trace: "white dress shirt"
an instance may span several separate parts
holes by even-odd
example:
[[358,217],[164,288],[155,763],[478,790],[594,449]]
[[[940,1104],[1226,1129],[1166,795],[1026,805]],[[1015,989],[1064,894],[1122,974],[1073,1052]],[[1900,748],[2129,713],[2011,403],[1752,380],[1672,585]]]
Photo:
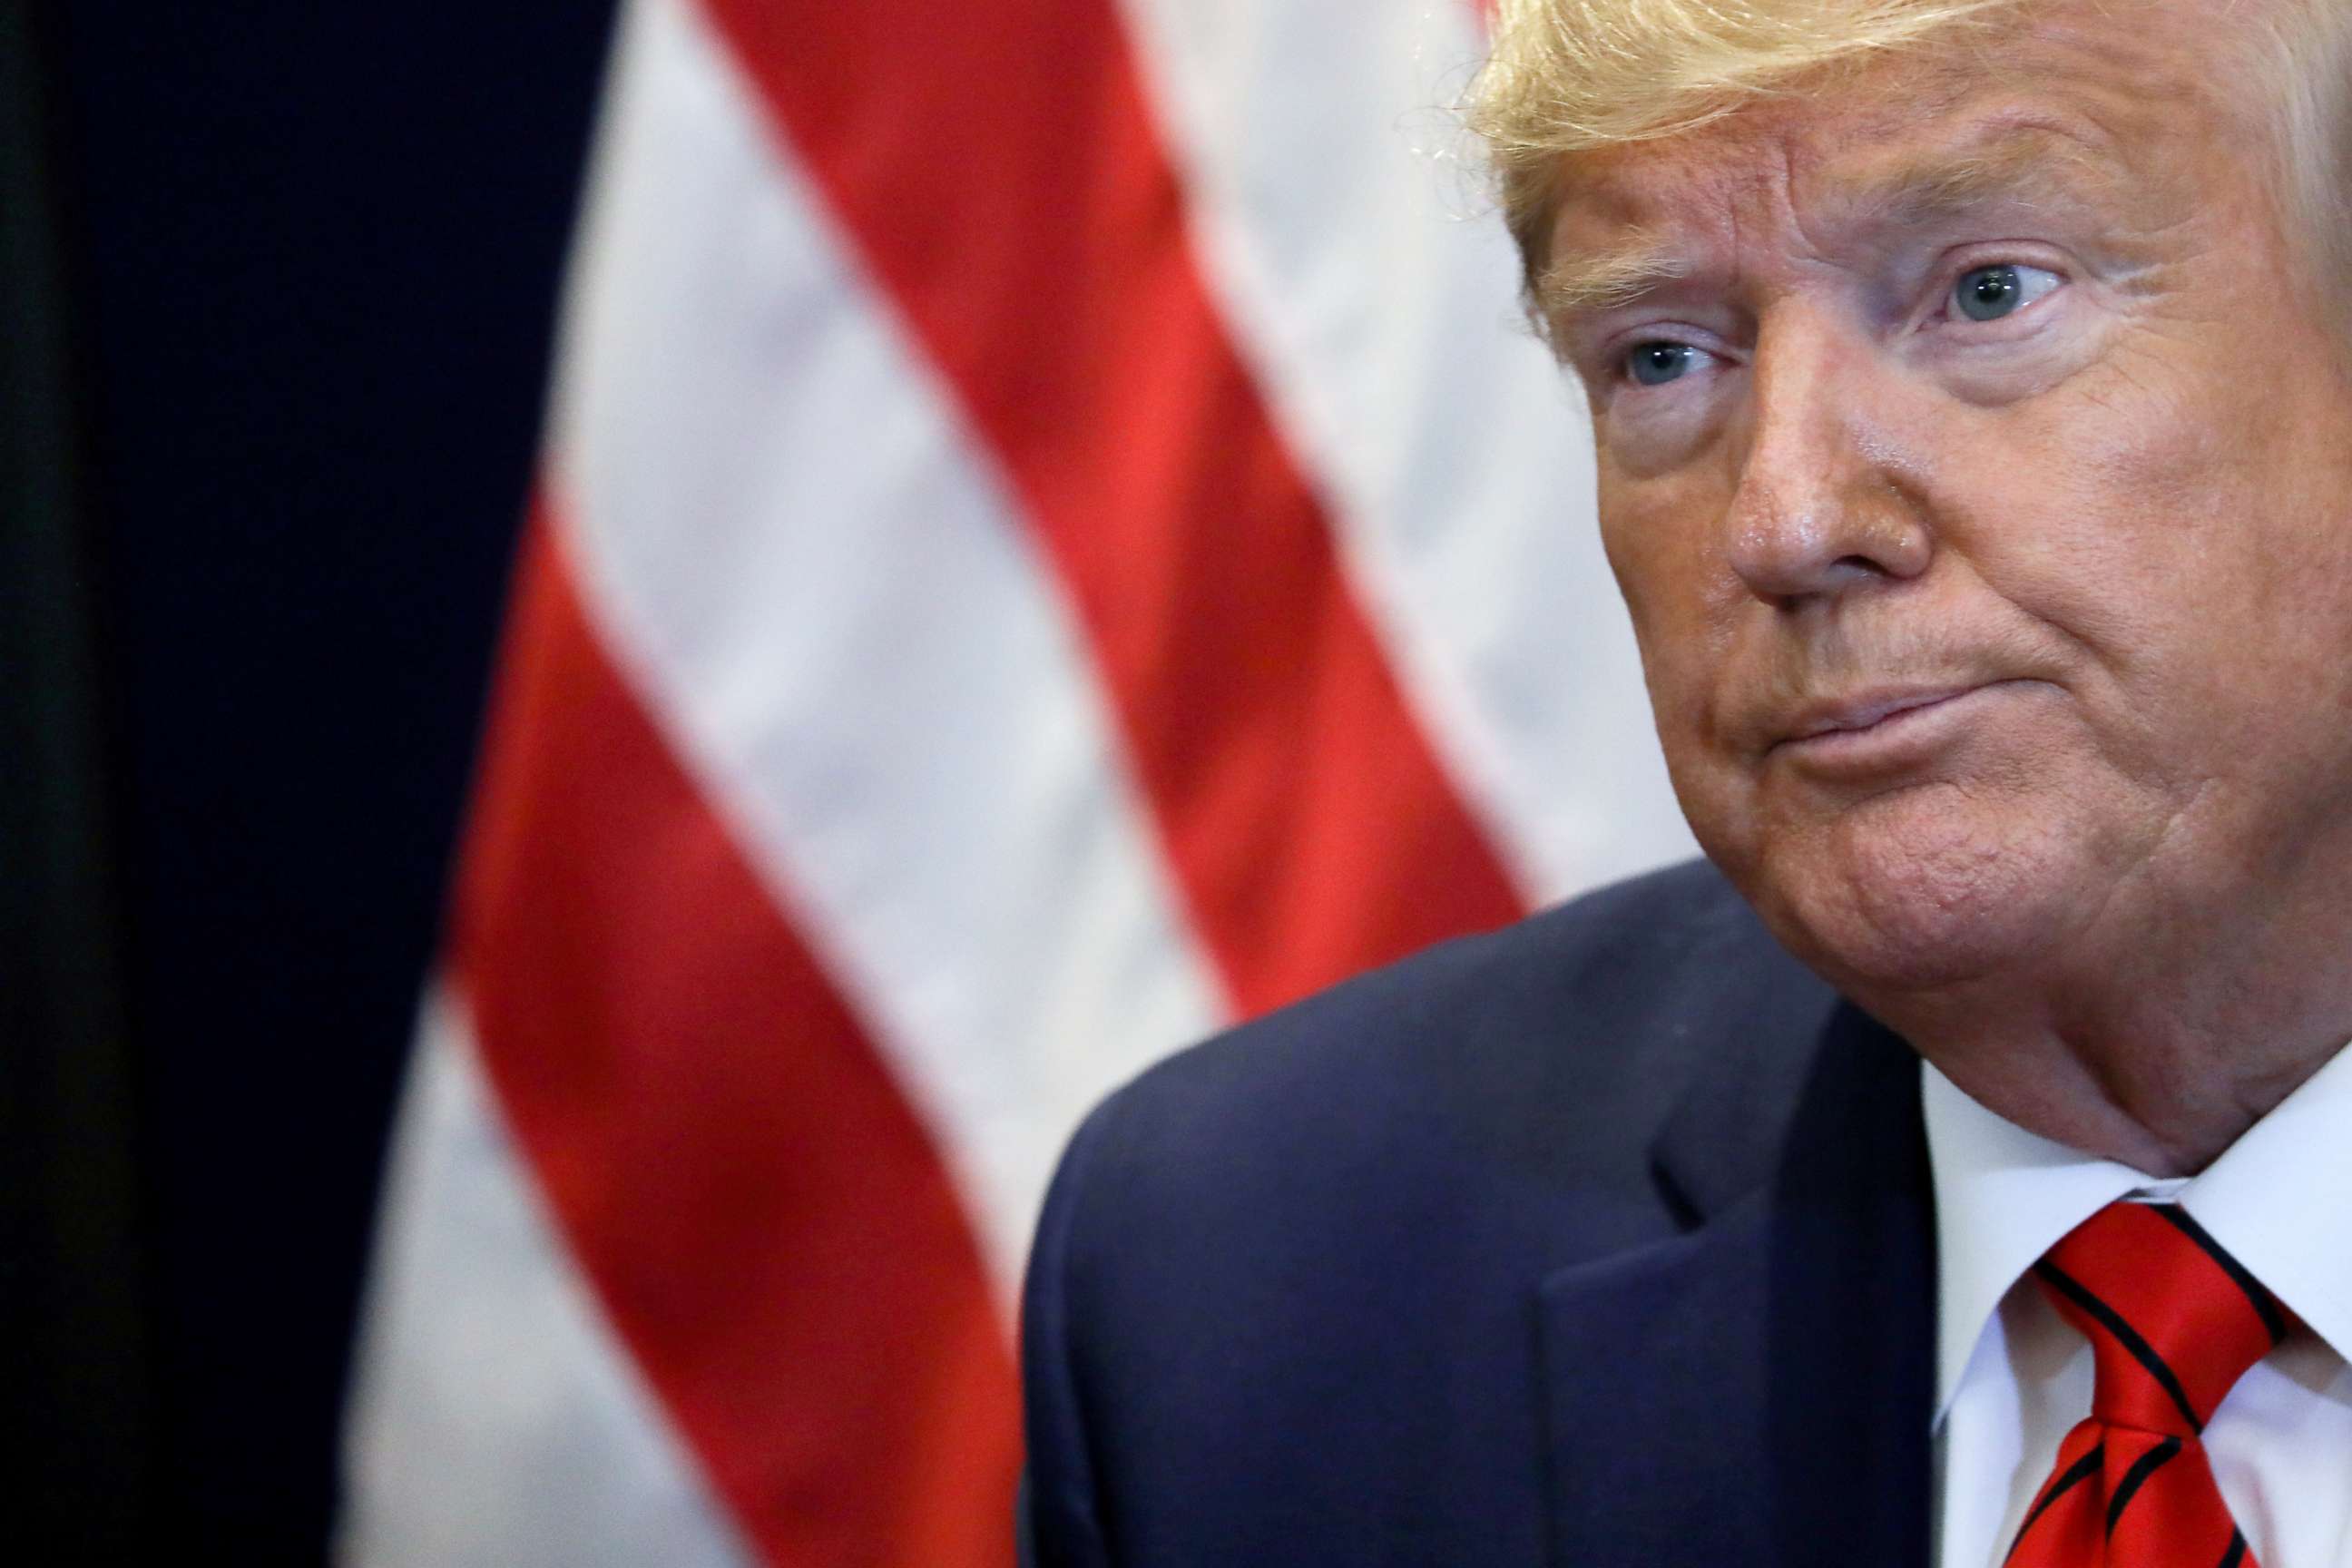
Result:
[[1970,1100],[1931,1066],[1924,1068],[1923,1096],[1937,1212],[1938,1303],[1936,1538],[1938,1568],[1995,1568],[2003,1559],[2069,1428],[2090,1413],[2093,1353],[2025,1276],[2036,1258],[2084,1218],[2125,1195],[2178,1202],[2306,1325],[2247,1373],[2213,1415],[2202,1436],[2221,1493],[2262,1568],[2352,1568],[2352,1047],[2342,1051],[2193,1179],[2164,1181],[2079,1152],[2022,1130]]

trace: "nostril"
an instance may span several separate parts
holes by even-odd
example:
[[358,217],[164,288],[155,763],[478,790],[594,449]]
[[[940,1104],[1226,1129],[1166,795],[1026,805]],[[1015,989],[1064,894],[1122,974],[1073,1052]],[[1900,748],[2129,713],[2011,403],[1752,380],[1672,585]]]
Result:
[[1890,506],[1884,489],[1858,497],[1813,495],[1801,506],[1772,505],[1777,498],[1758,494],[1730,530],[1726,547],[1728,566],[1757,599],[1785,607],[1811,598],[1914,577],[1925,572],[1934,552],[1925,520],[1908,506]]

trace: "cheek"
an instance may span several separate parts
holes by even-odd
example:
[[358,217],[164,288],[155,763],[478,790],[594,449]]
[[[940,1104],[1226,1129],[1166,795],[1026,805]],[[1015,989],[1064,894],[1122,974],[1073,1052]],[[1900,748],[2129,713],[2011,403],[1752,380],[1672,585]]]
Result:
[[1983,437],[2010,456],[2002,463],[1955,464],[1945,500],[1947,540],[1997,596],[2063,638],[2065,676],[2106,766],[2171,796],[2204,780],[2275,763],[2282,698],[2299,712],[2352,694],[2352,531],[2332,521],[2309,479],[2328,466],[2317,449],[2342,437],[2341,419],[2316,433],[2288,386],[2256,399],[2199,356],[2158,339],[2121,353],[2083,383],[2016,410]]
[[1601,489],[1602,541],[1607,558],[1635,634],[1654,715],[1669,762],[1681,771],[1681,754],[1692,748],[1704,720],[1706,696],[1722,638],[1714,627],[1707,554],[1692,522],[1696,499],[1664,493],[1665,486],[1611,484],[1605,478]]
[[1603,550],[1654,680],[1667,664],[1669,653],[1687,654],[1707,641],[1707,626],[1722,616],[1726,572],[1711,537],[1726,500],[1699,476],[1630,479],[1612,458],[1603,457],[1599,482],[1599,512]]
[[1654,480],[1633,485],[1604,477],[1601,487],[1604,548],[1633,625],[1655,727],[1677,802],[1703,848],[1720,864],[1736,870],[1753,861],[1753,784],[1714,742],[1717,697],[1732,648],[1735,613],[1727,610],[1722,583],[1729,575],[1707,548],[1705,509],[1715,502],[1688,485],[1670,488]]
[[2248,509],[2242,488],[2246,457],[2179,383],[2178,369],[2157,361],[2120,356],[2093,379],[2055,397],[2020,405],[1984,432],[1983,449],[2004,453],[2000,462],[1958,461],[1944,512],[1948,546],[1959,552],[1995,594],[2060,632],[2102,670],[2125,679],[2168,673],[2177,678],[2184,644],[2206,637],[2247,636],[2249,627],[2218,625],[2215,613],[2241,595]]

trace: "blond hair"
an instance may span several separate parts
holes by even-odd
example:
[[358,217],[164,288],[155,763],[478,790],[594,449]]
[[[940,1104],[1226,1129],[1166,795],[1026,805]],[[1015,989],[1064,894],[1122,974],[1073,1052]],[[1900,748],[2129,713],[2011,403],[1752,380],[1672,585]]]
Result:
[[[1801,77],[1937,43],[1953,43],[2032,0],[1497,0],[1494,48],[1471,89],[1467,121],[1485,142],[1496,195],[1518,248],[1531,300],[1546,267],[1563,157],[1691,131]],[[2277,155],[2273,184],[2288,229],[2310,248],[2323,304],[2352,327],[2352,310],[2338,302],[2352,277],[2352,213],[2344,198],[2352,142],[2352,0],[2274,0],[2256,34],[2258,77],[2271,86]]]
[[2273,79],[2277,84],[2276,185],[2290,231],[2306,248],[2311,282],[2348,356],[2352,356],[2352,0],[2295,0],[2268,18],[2264,31]]

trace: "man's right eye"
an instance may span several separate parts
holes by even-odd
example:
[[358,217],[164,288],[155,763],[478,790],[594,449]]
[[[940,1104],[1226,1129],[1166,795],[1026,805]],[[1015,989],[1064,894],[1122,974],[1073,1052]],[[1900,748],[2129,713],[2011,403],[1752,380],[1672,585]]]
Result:
[[1627,353],[1624,364],[1625,374],[1633,382],[1642,385],[1660,385],[1679,379],[1698,364],[1702,352],[1689,344],[1660,340],[1638,343]]

